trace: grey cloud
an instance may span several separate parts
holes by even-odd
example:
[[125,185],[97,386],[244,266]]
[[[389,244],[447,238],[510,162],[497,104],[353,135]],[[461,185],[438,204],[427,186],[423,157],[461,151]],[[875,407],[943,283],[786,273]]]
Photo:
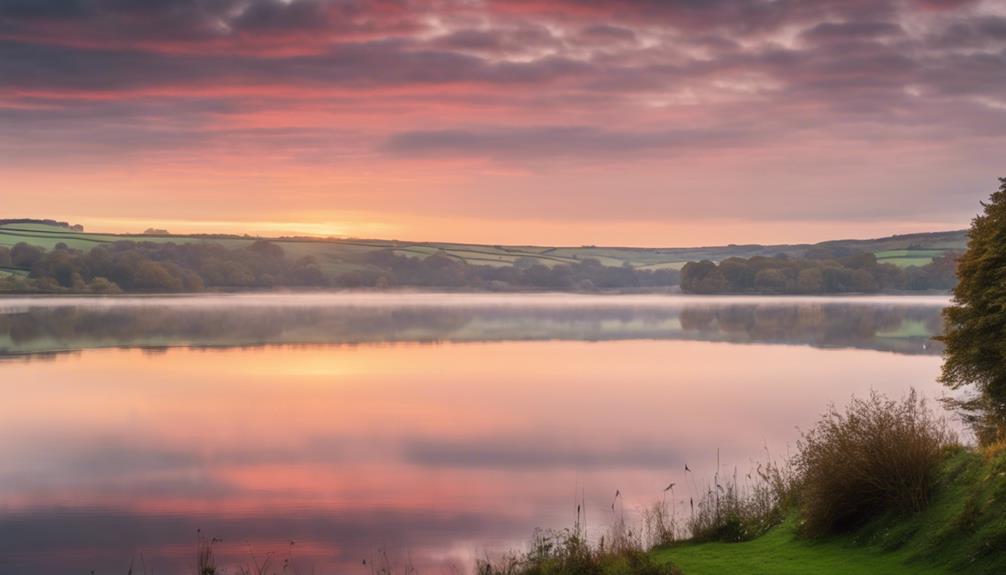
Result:
[[[473,19],[453,21],[443,9],[446,33],[434,38],[406,33],[423,28],[421,16],[438,8],[433,2],[398,3],[254,0],[201,0],[141,2],[137,0],[50,1],[0,0],[0,29],[14,32],[0,43],[0,90],[50,94],[51,116],[19,105],[1,109],[0,142],[8,162],[24,162],[49,150],[98,158],[116,150],[157,152],[249,137],[284,141],[316,158],[331,152],[334,132],[322,128],[245,134],[214,126],[213,119],[230,111],[197,110],[195,102],[248,102],[248,97],[213,93],[213,89],[302,88],[306,90],[478,86],[483,91],[459,96],[448,93],[422,97],[459,100],[465,106],[493,105],[520,111],[551,109],[576,113],[553,125],[518,128],[461,124],[421,130],[403,128],[399,133],[355,135],[359,153],[370,153],[374,147],[393,155],[472,155],[521,160],[663,152],[752,144],[768,133],[781,140],[806,128],[847,127],[852,120],[896,129],[939,126],[944,136],[979,128],[992,135],[1001,123],[979,118],[993,112],[975,112],[968,100],[999,101],[1006,88],[1006,19],[978,14],[959,3],[928,31],[901,27],[909,10],[921,10],[919,3],[826,0],[821,2],[718,0],[622,0],[534,2],[455,6]],[[713,92],[724,79],[742,84],[752,77],[765,83],[750,94],[731,93],[728,105],[714,101],[702,105],[712,119],[701,129],[669,129],[660,109],[641,112],[653,118],[653,129],[590,125],[589,114],[594,108],[615,109],[624,104],[638,111],[640,99],[691,92]],[[242,43],[210,44],[206,51],[149,49],[137,39],[185,42],[242,38],[274,40],[288,33],[340,38],[295,54],[241,49]],[[99,106],[77,97],[79,92],[99,92],[108,97],[130,97],[137,91],[163,89],[183,94],[158,100],[165,104],[152,118],[130,113],[127,100],[109,104],[107,111],[121,105],[124,115],[101,120]],[[804,41],[786,49],[758,35],[785,25],[800,25]],[[16,33],[58,19],[67,38]],[[85,43],[89,49],[63,44],[98,37],[122,44]],[[376,38],[345,40],[345,31],[372,31]],[[282,95],[253,105],[283,107]],[[604,48],[584,56],[583,45]],[[14,97],[23,104],[38,103],[29,97]],[[815,110],[798,119],[792,114]],[[92,129],[93,137],[76,137]]]
[[[732,34],[760,34],[778,30],[788,25],[805,23],[829,19],[886,19],[898,12],[899,2],[892,0],[822,0],[811,2],[791,0],[762,1],[758,0],[560,0],[548,5],[553,12],[562,13],[562,5],[569,6],[574,13],[583,11],[635,24],[646,23],[657,23],[694,34],[717,30],[728,31]],[[496,0],[497,4],[514,3],[540,7],[541,3],[534,0]]]
[[310,0],[300,0],[288,3],[277,1],[260,1],[251,4],[237,17],[232,22],[235,27],[244,31],[309,30],[321,30],[330,25],[327,16],[326,5],[322,2]]
[[86,16],[89,12],[81,0],[0,0],[0,22],[24,20],[66,20]]
[[838,22],[827,22],[818,24],[805,31],[802,35],[805,39],[816,41],[842,41],[885,38],[900,35],[904,32],[900,25],[891,22],[869,21]]
[[586,126],[542,126],[518,129],[493,128],[403,132],[393,135],[384,142],[382,149],[390,154],[413,155],[454,155],[519,157],[604,155],[730,145],[752,138],[752,134],[733,130],[716,130],[618,131]]
[[[340,33],[413,30],[421,26],[421,19],[400,8],[392,8],[395,3],[381,3],[362,0],[139,0],[0,0],[0,23],[8,32],[58,43],[75,40],[107,41],[134,40],[146,41],[197,42],[253,34],[267,38],[276,34],[334,32]],[[54,32],[45,25],[51,22],[60,22],[59,35],[50,37]]]
[[432,44],[436,47],[440,48],[480,52],[495,54],[510,53],[528,53],[547,47],[559,47],[562,43],[550,33],[548,29],[540,26],[525,25],[518,27],[474,29],[470,28],[464,28],[456,30],[434,40]]
[[986,15],[959,20],[933,36],[930,40],[933,44],[945,48],[957,49],[964,48],[980,48],[992,45],[1000,45],[1006,43],[1006,17],[990,15]]
[[586,27],[581,33],[583,37],[591,40],[605,42],[633,42],[637,40],[637,34],[630,28],[605,24],[600,24]]
[[119,50],[80,50],[68,47],[35,45],[8,41],[0,43],[0,87],[33,90],[93,90],[110,91],[175,86],[208,88],[218,85],[257,85],[281,83],[290,86],[394,86],[416,84],[442,84],[462,82],[505,83],[546,82],[589,71],[589,65],[560,57],[549,57],[527,62],[491,62],[472,56],[449,51],[414,49],[415,45],[398,42],[371,42],[345,45],[320,54],[264,58],[236,55],[165,54]]

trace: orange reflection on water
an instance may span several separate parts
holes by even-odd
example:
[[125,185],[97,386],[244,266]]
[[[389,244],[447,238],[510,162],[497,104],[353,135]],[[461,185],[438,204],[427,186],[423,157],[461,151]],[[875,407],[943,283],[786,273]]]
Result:
[[[605,512],[614,489],[622,490],[629,508],[655,501],[668,480],[684,484],[684,462],[701,478],[713,475],[717,449],[725,463],[745,469],[769,447],[780,454],[829,403],[874,389],[898,396],[912,386],[934,395],[940,358],[865,351],[679,341],[544,342],[268,347],[217,351],[177,349],[154,353],[135,350],[91,351],[39,361],[0,362],[0,448],[2,459],[0,518],[16,516],[23,522],[67,521],[55,508],[77,510],[92,526],[51,541],[45,537],[18,542],[24,548],[61,557],[60,545],[92,549],[98,561],[146,548],[151,561],[176,557],[197,527],[225,538],[281,547],[290,538],[319,565],[346,569],[381,545],[409,550],[417,563],[440,564],[447,556],[463,562],[485,548],[504,548],[520,542],[536,526],[562,526],[570,522],[575,492],[582,490],[597,528],[610,519]],[[122,543],[105,549],[95,536],[102,528],[123,530]]]

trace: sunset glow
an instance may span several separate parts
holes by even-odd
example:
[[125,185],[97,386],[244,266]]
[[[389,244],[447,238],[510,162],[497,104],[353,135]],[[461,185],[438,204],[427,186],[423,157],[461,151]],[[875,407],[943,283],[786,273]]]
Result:
[[1006,573],[1006,554],[989,551],[1006,538],[1006,453],[1006,286],[1006,0],[0,0],[0,575],[106,574],[639,575],[837,574]]
[[0,4],[0,192],[7,215],[64,219],[97,231],[141,231],[150,225],[175,231],[385,238],[496,243],[659,245],[795,242],[962,228],[994,182],[1006,134],[1006,5],[996,0],[762,1],[662,2],[621,0],[409,1],[244,0],[165,2],[60,2],[19,0]]

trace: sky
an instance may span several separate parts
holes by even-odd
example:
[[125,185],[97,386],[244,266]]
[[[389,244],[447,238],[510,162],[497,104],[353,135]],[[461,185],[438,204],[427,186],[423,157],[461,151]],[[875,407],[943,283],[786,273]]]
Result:
[[176,233],[212,231],[523,244],[672,246],[813,241],[963,228],[1006,173],[1006,0],[0,0],[0,217],[48,217],[80,223],[90,230],[135,231],[157,226]]

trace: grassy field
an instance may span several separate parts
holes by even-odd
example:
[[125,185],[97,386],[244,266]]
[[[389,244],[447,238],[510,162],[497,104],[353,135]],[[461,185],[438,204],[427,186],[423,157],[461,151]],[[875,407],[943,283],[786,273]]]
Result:
[[880,263],[890,263],[900,267],[919,266],[929,263],[933,258],[938,257],[945,252],[941,249],[900,249],[896,250],[884,250],[874,253]]
[[929,507],[917,514],[905,517],[884,517],[853,533],[817,541],[804,540],[796,535],[796,519],[791,519],[755,540],[739,543],[684,544],[653,552],[658,561],[674,563],[685,575],[786,575],[928,574],[967,572],[976,575],[1006,574],[1006,453],[1001,448],[997,454],[962,452],[951,457],[945,465]]
[[[333,274],[357,270],[367,265],[359,263],[360,257],[368,251],[391,248],[396,254],[418,257],[440,254],[472,264],[508,266],[520,260],[533,262],[548,266],[573,263],[586,259],[596,259],[605,265],[614,266],[626,265],[643,269],[680,269],[686,262],[706,259],[718,261],[731,257],[771,256],[781,253],[799,257],[810,245],[736,245],[694,248],[642,248],[586,246],[576,247],[514,246],[429,242],[409,242],[385,240],[275,238],[291,257],[315,256],[324,272]],[[21,241],[50,249],[61,242],[73,248],[85,250],[103,244],[123,240],[179,243],[209,240],[231,247],[247,246],[259,237],[213,237],[182,235],[109,234],[73,231],[64,227],[32,223],[0,224],[0,246],[12,246]],[[848,240],[822,243],[818,245],[841,245],[875,253],[880,260],[902,266],[925,264],[948,249],[962,249],[966,241],[963,231],[888,237],[875,240]]]
[[794,531],[794,522],[790,521],[753,541],[741,543],[708,543],[684,546],[655,552],[657,560],[670,561],[686,575],[808,575],[856,575],[941,574],[948,573],[943,568],[908,563],[909,556],[905,551],[889,552],[870,547],[856,546],[850,539],[838,539],[816,543],[798,539]]

